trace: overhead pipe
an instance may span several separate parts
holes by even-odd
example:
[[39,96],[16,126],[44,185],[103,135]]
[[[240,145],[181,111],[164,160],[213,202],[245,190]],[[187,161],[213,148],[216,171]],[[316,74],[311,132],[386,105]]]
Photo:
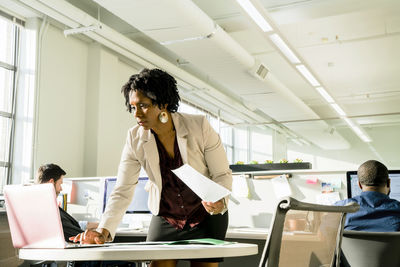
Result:
[[[205,88],[210,96],[232,107],[235,112],[241,112],[244,116],[239,116],[246,119],[251,123],[259,121],[265,121],[265,118],[254,112],[248,109],[240,102],[226,95],[207,83],[177,67],[173,64],[121,34],[106,25],[101,24],[102,28],[95,32],[85,32],[83,34],[107,47],[145,67],[152,68],[156,66],[168,70],[171,74],[180,79],[189,83],[193,86],[199,88]],[[99,22],[99,21],[64,0],[18,0],[24,3],[72,28],[84,26],[89,26]],[[216,32],[218,32],[226,37],[218,38],[219,42],[224,43],[224,38],[231,38],[226,32],[221,29]],[[252,64],[251,58],[246,56],[241,59],[243,64]],[[244,55],[245,50],[239,46],[235,41],[236,45],[236,51],[241,51],[236,55]],[[283,127],[279,127],[280,131],[290,135],[291,131]],[[58,10],[62,10],[61,14]],[[201,90],[200,94],[204,94]]]
[[[193,86],[199,88],[206,88],[212,95],[230,105],[234,106],[235,110],[247,114],[250,121],[255,122],[254,118],[260,117],[259,115],[250,111],[241,103],[222,93],[207,83],[177,67],[177,66],[164,59],[114,30],[106,25],[101,24],[102,28],[94,32],[85,32],[83,34],[145,67],[151,68],[157,66],[168,71],[173,75],[178,78],[189,83]],[[47,15],[69,27],[74,28],[82,26],[89,26],[98,22],[97,20],[71,4],[62,0],[18,0],[21,2],[32,7],[42,13]],[[62,10],[61,14],[58,10]],[[135,50],[135,54],[131,52]]]
[[[209,36],[209,39],[222,49],[227,52],[240,63],[244,71],[250,72],[257,67],[258,64],[254,57],[226,32],[218,25],[202,10],[193,2],[189,0],[168,0],[168,7],[175,12],[182,22],[182,27],[189,27],[192,31],[173,31],[175,40],[178,35],[182,40],[189,39],[194,36]],[[268,88],[272,89],[278,94],[284,97],[305,113],[312,118],[320,118],[317,114],[297,96],[275,77],[272,73],[268,73],[266,79],[262,80]],[[146,28],[148,21],[142,22],[133,16],[129,17],[125,17],[121,16],[121,18],[160,43],[167,43],[172,40],[160,38],[157,31],[150,30]],[[125,2],[119,1],[93,0],[111,12],[115,11],[114,6]],[[173,27],[174,23],[167,24],[168,16],[165,22],[163,18],[159,18],[160,21],[154,26]],[[157,2],[152,1],[147,4],[152,5],[157,4]],[[127,1],[125,3],[134,5],[133,2]],[[158,0],[161,2],[164,0]]]

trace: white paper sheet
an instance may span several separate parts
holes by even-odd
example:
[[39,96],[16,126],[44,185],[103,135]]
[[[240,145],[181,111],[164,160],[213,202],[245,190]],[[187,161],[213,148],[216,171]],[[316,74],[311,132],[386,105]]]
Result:
[[189,165],[185,164],[179,168],[172,171],[195,193],[204,201],[211,202],[215,202],[230,194],[230,191],[224,187],[216,183],[210,179],[204,176],[198,172]]
[[332,192],[330,193],[324,193],[316,195],[316,200],[317,204],[326,205],[334,205],[335,202],[340,200],[340,197],[339,192]]
[[249,197],[249,189],[247,184],[245,175],[234,175],[233,178],[232,190],[232,194],[238,197],[245,197],[245,198]]
[[289,184],[287,179],[285,175],[281,175],[276,178],[272,179],[272,183],[274,191],[278,199],[284,197],[290,196],[292,195],[292,191]]

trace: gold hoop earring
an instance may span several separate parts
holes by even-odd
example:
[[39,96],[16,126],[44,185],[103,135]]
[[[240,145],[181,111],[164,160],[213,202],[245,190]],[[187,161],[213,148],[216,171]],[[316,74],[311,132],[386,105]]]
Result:
[[168,122],[168,116],[167,112],[164,111],[160,113],[158,119],[159,117],[160,122],[164,124]]

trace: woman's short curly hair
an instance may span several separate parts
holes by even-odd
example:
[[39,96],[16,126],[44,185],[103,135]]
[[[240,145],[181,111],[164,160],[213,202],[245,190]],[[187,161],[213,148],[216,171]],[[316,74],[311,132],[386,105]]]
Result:
[[130,77],[128,82],[122,87],[121,91],[125,98],[125,104],[129,112],[133,111],[132,110],[129,99],[131,91],[139,91],[152,100],[152,105],[157,105],[160,109],[167,105],[166,109],[172,113],[176,112],[179,106],[180,97],[178,92],[177,83],[174,77],[173,77],[166,72],[162,70],[158,69],[150,69],[144,68],[139,74],[135,74]]

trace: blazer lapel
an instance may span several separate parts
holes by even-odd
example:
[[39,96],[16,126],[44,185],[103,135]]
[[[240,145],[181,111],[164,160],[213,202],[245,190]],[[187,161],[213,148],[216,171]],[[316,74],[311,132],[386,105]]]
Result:
[[[156,184],[161,184],[161,175],[159,162],[159,158],[157,146],[154,135],[152,134],[150,130],[145,130],[147,131],[142,130],[142,133],[141,138],[144,142],[143,146],[145,157],[145,161],[147,161],[149,166],[149,168],[153,175],[155,179]],[[146,168],[146,172],[148,171]]]
[[171,115],[175,128],[177,136],[177,139],[178,145],[182,159],[183,163],[186,164],[188,163],[187,148],[187,139],[188,131],[185,124],[182,121],[180,115],[175,113],[171,113]]

